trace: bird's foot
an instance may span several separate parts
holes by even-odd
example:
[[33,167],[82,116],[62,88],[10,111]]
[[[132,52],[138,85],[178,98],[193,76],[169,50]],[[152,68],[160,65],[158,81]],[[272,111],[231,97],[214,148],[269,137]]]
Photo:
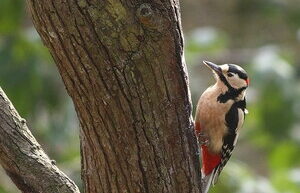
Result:
[[209,139],[207,135],[203,133],[199,133],[199,135],[197,137],[200,147],[202,145],[207,145],[205,146],[209,145]]

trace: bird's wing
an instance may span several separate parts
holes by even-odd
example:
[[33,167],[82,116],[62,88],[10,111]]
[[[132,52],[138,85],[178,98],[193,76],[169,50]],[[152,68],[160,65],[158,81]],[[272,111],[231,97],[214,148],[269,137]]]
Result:
[[235,145],[236,139],[237,141],[238,135],[236,134],[228,134],[224,139],[224,143],[222,147],[221,156],[221,160],[217,163],[219,163],[211,172],[209,175],[202,174],[203,177],[202,182],[202,191],[203,193],[207,193],[211,184],[214,185],[215,185],[222,170],[228,161],[231,156],[233,150]]
[[225,118],[228,129],[228,131],[227,135],[223,138],[223,142],[221,154],[221,161],[219,165],[215,168],[214,175],[212,179],[212,184],[216,184],[219,175],[222,170],[230,158],[237,141],[239,135],[239,131],[244,121],[244,117],[246,108],[246,103],[245,98],[244,100],[234,103],[231,108],[226,115]]
[[221,172],[226,164],[230,158],[232,154],[232,152],[235,146],[235,142],[237,141],[238,135],[239,134],[228,134],[224,139],[224,143],[222,147],[221,156],[221,161],[219,165],[216,168],[214,172],[214,175],[212,180],[212,184],[215,185]]

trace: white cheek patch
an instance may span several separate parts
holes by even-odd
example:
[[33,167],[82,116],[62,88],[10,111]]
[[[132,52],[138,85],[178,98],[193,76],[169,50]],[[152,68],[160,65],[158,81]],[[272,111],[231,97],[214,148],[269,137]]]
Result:
[[229,84],[234,87],[236,88],[240,88],[245,86],[245,81],[239,78],[237,74],[233,74],[235,75],[233,77],[229,77],[228,80]]
[[247,85],[246,81],[245,80],[240,78],[237,74],[233,73],[235,75],[231,77],[228,77],[227,79],[228,81],[231,86],[235,88],[239,88],[246,87]]

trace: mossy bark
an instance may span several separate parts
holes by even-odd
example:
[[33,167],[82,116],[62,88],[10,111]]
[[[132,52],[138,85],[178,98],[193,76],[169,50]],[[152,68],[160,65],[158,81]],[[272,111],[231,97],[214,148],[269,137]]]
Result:
[[82,174],[86,192],[90,193],[111,192],[142,192],[151,193],[168,192],[173,193],[200,192],[200,183],[199,164],[196,139],[194,135],[186,68],[183,57],[183,42],[180,22],[179,5],[178,1],[166,0],[143,1],[115,0],[50,0],[27,0],[28,7],[32,15],[35,26],[45,44],[49,49],[55,61],[69,94],[73,100],[82,129],[80,135],[81,140]]

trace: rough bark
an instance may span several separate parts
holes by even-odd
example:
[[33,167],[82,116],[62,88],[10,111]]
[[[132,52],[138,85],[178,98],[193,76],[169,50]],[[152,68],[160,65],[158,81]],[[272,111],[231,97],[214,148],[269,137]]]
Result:
[[82,177],[85,187],[85,191],[89,193],[112,192],[138,192],[153,193],[200,192],[200,183],[199,164],[196,139],[194,135],[191,114],[191,106],[185,66],[183,58],[183,43],[180,20],[178,1],[174,0],[133,1],[127,0],[27,0],[28,7],[32,15],[35,26],[45,44],[49,49],[55,61],[69,94],[73,100],[81,126],[81,134]]
[[0,89],[0,162],[6,172],[21,191],[25,193],[79,193],[79,191],[75,184],[62,172],[55,166],[55,162],[49,159],[31,133],[26,124],[25,120],[21,118],[1,88]]

